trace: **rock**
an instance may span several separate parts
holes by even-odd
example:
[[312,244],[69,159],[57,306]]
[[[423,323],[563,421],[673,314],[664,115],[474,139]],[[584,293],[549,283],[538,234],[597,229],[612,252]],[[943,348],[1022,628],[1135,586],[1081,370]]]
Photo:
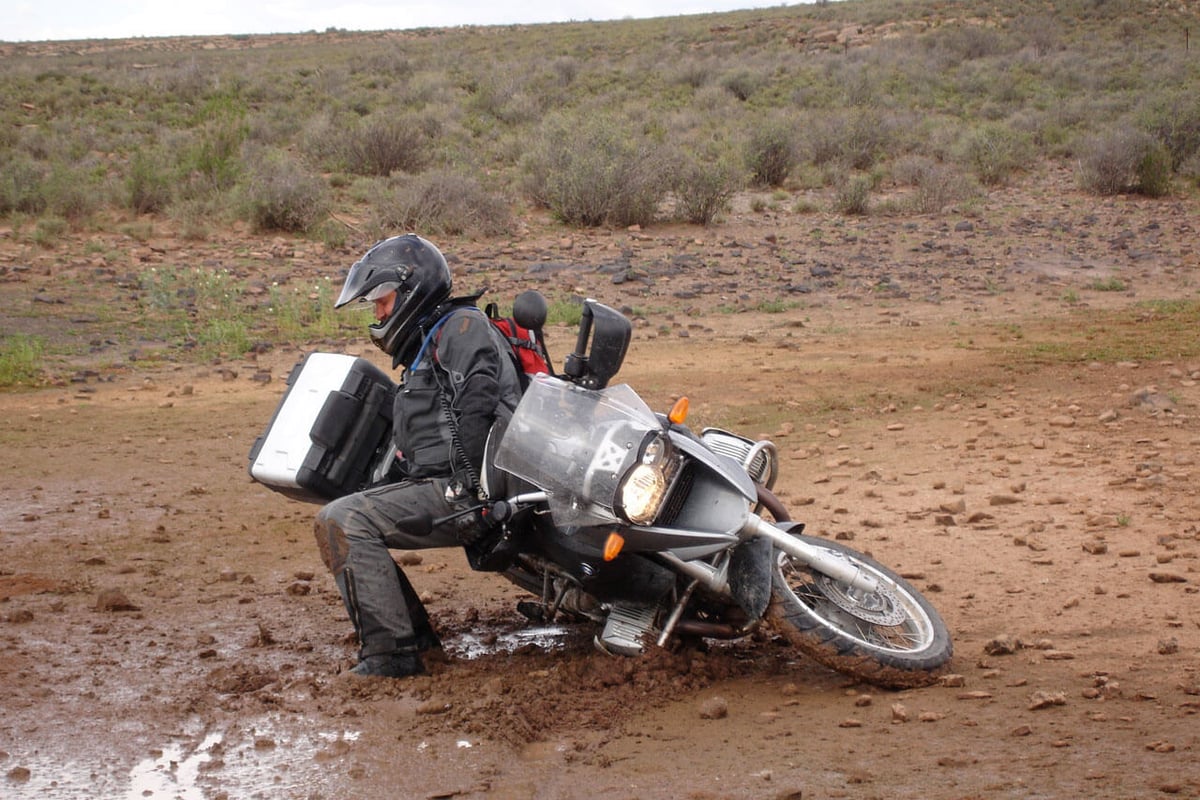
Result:
[[1160,640],[1157,645],[1157,653],[1160,655],[1173,655],[1179,653],[1179,645],[1178,641],[1174,636],[1172,638],[1164,640]]
[[1033,694],[1030,699],[1029,710],[1039,710],[1055,706],[1060,706],[1067,704],[1065,693],[1061,692],[1054,692],[1038,691]]
[[23,783],[29,781],[31,777],[31,770],[22,766],[18,766],[9,770],[6,774],[6,776],[10,781]]
[[1157,391],[1154,387],[1145,387],[1133,393],[1129,399],[1129,406],[1152,412],[1168,411],[1174,409],[1175,403],[1170,397]]
[[1020,642],[1012,636],[1006,634],[995,638],[986,643],[984,647],[984,652],[989,655],[1007,655],[1014,654],[1020,647]]
[[989,497],[989,505],[994,506],[1009,505],[1019,503],[1020,499],[1012,495],[1004,494],[999,494]]
[[98,611],[120,612],[123,611],[136,611],[140,609],[129,600],[122,590],[114,588],[102,590],[97,597],[95,608]]
[[1187,583],[1187,578],[1181,575],[1174,573],[1156,571],[1149,574],[1150,580],[1156,583]]
[[891,707],[891,718],[893,723],[905,723],[909,721],[909,714],[906,707],[901,703],[894,703]]
[[700,718],[711,720],[724,719],[728,714],[728,705],[726,699],[720,696],[716,696],[708,699],[701,703],[699,711]]
[[1050,418],[1047,422],[1050,426],[1064,428],[1074,427],[1076,423],[1073,417],[1065,415],[1057,415]]

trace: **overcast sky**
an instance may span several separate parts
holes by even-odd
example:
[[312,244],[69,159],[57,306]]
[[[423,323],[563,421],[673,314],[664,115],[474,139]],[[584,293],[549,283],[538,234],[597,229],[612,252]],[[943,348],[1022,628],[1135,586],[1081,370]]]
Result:
[[300,32],[334,28],[360,30],[622,19],[681,15],[785,5],[761,0],[525,0],[521,3],[502,0],[466,0],[411,2],[316,0],[8,0],[9,11],[0,15],[0,42],[98,38]]

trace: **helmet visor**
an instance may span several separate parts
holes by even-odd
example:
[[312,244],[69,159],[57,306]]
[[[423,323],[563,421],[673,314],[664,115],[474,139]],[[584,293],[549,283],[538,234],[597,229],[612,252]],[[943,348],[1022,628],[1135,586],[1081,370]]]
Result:
[[334,304],[334,308],[339,308],[355,300],[373,301],[399,288],[407,276],[407,269],[398,269],[394,267],[381,267],[364,259],[354,263],[347,276],[341,292]]
[[376,286],[366,293],[361,299],[365,302],[372,302],[384,298],[389,294],[398,290],[401,285],[398,281],[389,281]]

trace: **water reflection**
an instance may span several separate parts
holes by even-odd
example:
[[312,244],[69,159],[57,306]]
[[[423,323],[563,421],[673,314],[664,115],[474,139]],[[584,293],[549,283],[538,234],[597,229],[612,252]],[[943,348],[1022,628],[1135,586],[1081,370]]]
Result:
[[502,633],[466,633],[444,643],[447,652],[457,657],[471,659],[491,654],[512,652],[522,647],[530,645],[546,650],[552,650],[563,647],[567,638],[577,633],[577,629],[560,626],[541,626],[520,629]]
[[270,786],[275,790],[286,790],[313,785],[315,776],[295,767],[319,761],[332,745],[336,756],[339,744],[344,747],[360,738],[359,731],[318,731],[302,734],[290,733],[268,720],[258,722],[248,733],[231,730],[207,733],[194,747],[187,742],[173,741],[136,765],[130,772],[125,800],[202,800],[216,796],[242,797]]
[[169,797],[173,800],[205,800],[197,781],[202,765],[213,760],[212,749],[222,742],[223,736],[219,733],[209,733],[191,754],[185,754],[182,744],[174,743],[163,748],[161,755],[143,761],[133,768],[130,777],[130,786],[126,796],[127,800],[139,800],[145,798]]

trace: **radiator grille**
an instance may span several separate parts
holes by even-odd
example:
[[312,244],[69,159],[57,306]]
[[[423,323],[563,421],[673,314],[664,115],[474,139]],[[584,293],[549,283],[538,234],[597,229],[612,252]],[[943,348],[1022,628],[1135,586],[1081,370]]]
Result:
[[686,461],[681,468],[674,484],[671,488],[666,503],[660,512],[655,524],[666,526],[672,525],[678,517],[687,501],[692,488],[694,477],[691,461]]

